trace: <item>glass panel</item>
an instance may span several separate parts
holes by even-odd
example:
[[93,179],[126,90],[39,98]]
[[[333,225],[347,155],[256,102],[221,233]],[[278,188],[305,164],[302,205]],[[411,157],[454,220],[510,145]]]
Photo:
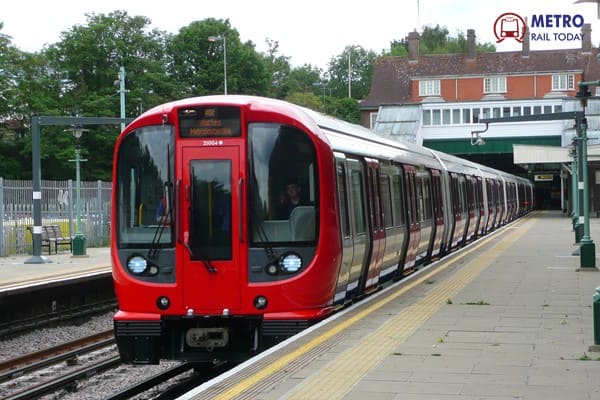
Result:
[[346,179],[346,169],[344,164],[340,163],[337,168],[337,179],[338,197],[340,202],[340,206],[342,223],[343,237],[350,237],[350,230],[348,210],[348,201]]
[[440,125],[441,121],[441,115],[440,117],[441,112],[442,111],[438,109],[434,109],[433,111],[432,109],[432,121],[433,125]]
[[423,110],[423,124],[424,126],[428,126],[431,125],[431,110]]
[[380,185],[382,196],[382,200],[384,216],[384,227],[388,228],[393,226],[392,209],[392,203],[390,190],[391,190],[390,184],[390,180],[389,176],[385,175],[381,175],[380,180]]
[[503,107],[502,110],[503,115],[501,116],[505,117],[509,117],[510,115],[510,109],[511,111],[510,107]]
[[118,204],[117,215],[118,239],[120,248],[133,247],[147,247],[151,245],[172,246],[173,238],[169,216],[174,212],[172,197],[173,157],[174,135],[172,125],[146,127],[136,130],[123,139],[117,158],[117,195]]
[[250,229],[252,243],[295,242],[315,241],[318,228],[318,192],[316,151],[308,135],[300,129],[286,125],[267,123],[255,123],[249,125],[248,167],[250,176],[249,183]]
[[366,224],[364,212],[363,191],[363,182],[362,175],[361,171],[353,170],[351,175],[352,183],[352,197],[354,201],[355,229],[357,234],[364,234],[366,231]]
[[231,219],[231,182],[232,168],[230,160],[193,160],[190,167],[192,186],[190,228],[190,246],[194,255],[193,259],[214,260],[230,260],[232,256]]
[[451,110],[449,109],[444,109],[442,110],[443,114],[443,124],[449,125],[451,122]]
[[462,120],[464,124],[468,124],[471,123],[471,110],[469,109],[463,109],[463,116]]
[[460,109],[453,109],[452,112],[452,123],[455,124],[460,124],[461,122],[461,116]]
[[395,226],[399,226],[404,225],[404,215],[402,209],[402,200],[401,202],[402,197],[401,180],[400,175],[394,174],[392,177],[392,191],[394,199],[393,203],[394,223]]

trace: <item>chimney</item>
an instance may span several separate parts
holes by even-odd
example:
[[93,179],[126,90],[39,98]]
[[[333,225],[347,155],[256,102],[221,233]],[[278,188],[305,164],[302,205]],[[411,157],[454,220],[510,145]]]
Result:
[[415,61],[418,59],[419,55],[419,48],[420,36],[419,34],[416,30],[412,32],[409,32],[407,42],[408,40],[408,53],[409,61]]
[[530,56],[530,39],[529,30],[527,24],[522,28],[526,31],[525,32],[522,44],[522,57],[527,58]]
[[582,52],[585,53],[591,53],[592,48],[591,33],[591,24],[589,23],[584,23],[582,29]]
[[473,29],[468,29],[467,32],[467,59],[471,60],[475,59],[475,30]]

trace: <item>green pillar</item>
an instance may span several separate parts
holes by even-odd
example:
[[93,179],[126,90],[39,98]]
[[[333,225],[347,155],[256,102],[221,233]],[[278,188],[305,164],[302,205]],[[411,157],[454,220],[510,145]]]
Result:
[[595,245],[590,235],[589,206],[588,174],[587,151],[587,121],[584,116],[581,120],[581,146],[582,150],[581,155],[581,160],[583,176],[582,175],[583,187],[583,224],[584,230],[580,247],[580,268],[596,268],[595,253]]

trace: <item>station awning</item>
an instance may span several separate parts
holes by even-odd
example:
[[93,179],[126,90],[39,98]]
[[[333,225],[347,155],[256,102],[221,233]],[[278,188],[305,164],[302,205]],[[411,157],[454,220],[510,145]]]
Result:
[[[513,158],[515,164],[528,164],[551,163],[569,163],[573,161],[573,158],[569,155],[570,147],[546,146],[527,145],[513,144]],[[588,146],[588,160],[600,160],[600,145]]]

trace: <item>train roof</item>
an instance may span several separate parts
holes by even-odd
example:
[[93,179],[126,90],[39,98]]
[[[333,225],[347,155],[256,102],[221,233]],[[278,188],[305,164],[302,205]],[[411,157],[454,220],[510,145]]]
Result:
[[255,112],[276,113],[287,116],[312,130],[331,145],[332,150],[347,153],[414,164],[456,172],[484,176],[499,176],[517,178],[521,180],[528,180],[454,156],[407,142],[393,140],[385,138],[362,126],[344,121],[282,100],[248,95],[214,95],[210,96],[193,97],[177,100],[159,105],[147,111],[142,115],[162,114],[171,112],[176,108],[205,104],[216,104],[245,106]]

